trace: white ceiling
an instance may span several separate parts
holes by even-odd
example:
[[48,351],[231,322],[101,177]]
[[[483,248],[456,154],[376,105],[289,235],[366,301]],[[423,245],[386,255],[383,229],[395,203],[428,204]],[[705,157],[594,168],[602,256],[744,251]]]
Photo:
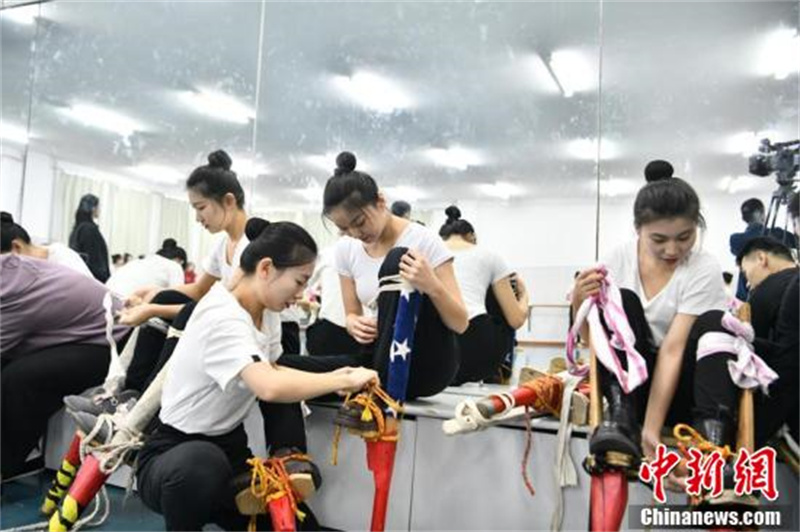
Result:
[[[300,191],[324,183],[334,165],[331,158],[324,170],[307,158],[346,149],[354,151],[383,186],[417,186],[427,195],[419,202],[437,204],[482,196],[478,185],[500,181],[515,184],[530,197],[593,196],[596,171],[591,149],[600,130],[605,144],[600,170],[604,179],[640,181],[643,165],[652,158],[667,158],[702,191],[713,192],[722,178],[746,174],[746,158],[729,150],[729,136],[746,131],[775,131],[779,139],[800,138],[798,111],[800,39],[794,73],[781,81],[759,72],[765,39],[778,28],[798,28],[799,2],[511,2],[54,2],[42,4],[38,28],[12,22],[2,12],[2,120],[24,125],[31,98],[31,148],[107,172],[126,173],[136,164],[168,165],[184,175],[213,149],[224,146],[239,162],[254,155],[263,170],[253,189],[257,203],[274,206],[307,202]],[[334,76],[349,76],[363,70],[397,81],[409,94],[411,106],[391,113],[376,113],[336,92],[331,82]],[[199,114],[180,101],[178,92],[211,86],[258,110],[256,119],[246,124],[228,123]],[[62,112],[77,102],[100,104],[138,120],[143,128],[128,139],[82,125]],[[566,99],[537,59],[564,50],[581,53],[590,87]],[[455,146],[478,150],[483,162],[462,171],[435,165],[425,151]],[[758,190],[772,189],[770,180],[755,183]],[[27,91],[30,73],[34,74],[33,95]],[[602,56],[602,82],[597,86]],[[263,44],[258,43],[263,20]]]

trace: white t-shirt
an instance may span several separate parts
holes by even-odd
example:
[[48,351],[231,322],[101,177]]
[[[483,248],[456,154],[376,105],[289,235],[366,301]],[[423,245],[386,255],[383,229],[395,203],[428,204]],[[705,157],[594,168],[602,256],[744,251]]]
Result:
[[454,264],[455,275],[460,287],[470,320],[479,315],[486,313],[485,301],[487,292],[494,283],[509,276],[513,273],[500,256],[491,251],[479,246],[472,247],[453,251],[455,255]]
[[157,286],[163,288],[167,288],[184,284],[184,272],[180,265],[174,261],[158,255],[152,255],[142,259],[136,259],[115,270],[111,277],[107,280],[106,285],[111,291],[126,298],[136,290],[148,286]]
[[[226,289],[240,263],[242,253],[250,242],[246,235],[242,235],[236,246],[230,264],[226,258],[226,249],[231,237],[225,231],[211,252],[203,261],[203,268],[206,273],[221,280]],[[277,345],[280,350],[281,338],[281,321],[279,313],[265,310],[262,319],[262,330],[268,337],[271,351]],[[279,355],[283,351],[278,351]]]
[[79,254],[64,244],[55,242],[43,247],[45,247],[48,251],[47,261],[66,266],[88,277],[93,278],[93,276],[87,265]]
[[[363,244],[360,240],[345,236],[336,243],[336,261],[338,273],[343,276],[351,278],[355,281],[357,295],[366,315],[369,311],[367,305],[378,293],[379,284],[378,273],[385,257],[379,257],[375,258],[368,255]],[[420,251],[427,259],[434,269],[454,257],[446,247],[440,237],[425,227],[411,221],[403,231],[393,247],[404,247]]]
[[642,285],[638,266],[637,241],[633,240],[614,249],[603,262],[619,287],[630,289],[638,295],[644,309],[647,320],[653,333],[656,346],[660,346],[676,314],[684,314],[698,316],[709,310],[726,310],[726,298],[721,268],[713,256],[702,250],[693,250],[687,258],[678,265],[667,285],[651,299],[647,300]]
[[346,327],[346,316],[341,289],[341,284],[335,261],[335,245],[323,249],[319,254],[314,273],[309,281],[311,287],[319,283],[321,295],[321,304],[317,318],[327,320],[341,327]]
[[163,387],[160,420],[185,433],[215,436],[229,432],[243,422],[256,398],[240,376],[241,371],[254,361],[253,356],[263,360],[275,361],[280,353],[270,352],[268,337],[257,330],[250,315],[221,283],[215,283],[196,306],[174,351]]

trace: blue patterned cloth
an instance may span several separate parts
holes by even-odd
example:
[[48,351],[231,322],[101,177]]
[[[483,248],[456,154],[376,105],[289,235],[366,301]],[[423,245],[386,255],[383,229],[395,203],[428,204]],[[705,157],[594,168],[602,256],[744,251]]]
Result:
[[[392,398],[401,402],[405,400],[409,377],[409,372],[414,346],[415,329],[419,313],[422,294],[414,289],[408,289],[404,287],[400,292],[400,296],[394,322],[393,340],[391,346],[386,391]],[[391,412],[396,416],[397,412]]]

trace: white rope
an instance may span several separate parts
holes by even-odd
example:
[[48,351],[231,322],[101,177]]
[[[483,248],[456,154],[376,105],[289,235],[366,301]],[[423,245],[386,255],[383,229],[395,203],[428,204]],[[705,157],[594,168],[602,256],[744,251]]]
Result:
[[562,398],[561,414],[559,422],[556,464],[556,482],[559,489],[556,498],[556,506],[551,521],[551,532],[561,530],[563,521],[564,499],[564,487],[577,486],[577,471],[570,452],[570,445],[572,431],[571,414],[571,407],[573,395],[579,383],[583,380],[582,377],[574,376],[565,371],[557,375],[565,382]]
[[379,279],[379,287],[376,295],[365,305],[372,310],[377,310],[378,306],[378,299],[380,294],[388,292],[411,292],[415,290],[413,286],[408,282],[399,274],[396,274],[383,277]]

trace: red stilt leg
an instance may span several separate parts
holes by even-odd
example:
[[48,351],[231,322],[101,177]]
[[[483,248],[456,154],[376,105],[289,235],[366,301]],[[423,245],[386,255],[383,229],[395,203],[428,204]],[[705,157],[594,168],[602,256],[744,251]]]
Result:
[[[533,404],[538,394],[533,389],[526,387],[520,387],[510,392],[514,399],[517,406],[527,406]],[[494,415],[505,411],[505,405],[501,399],[496,396],[492,396],[488,398],[491,406],[489,412],[490,415]]]
[[600,473],[592,476],[590,499],[590,531],[596,532],[603,531],[619,531],[628,504],[628,483],[625,471],[615,470]]
[[58,532],[71,529],[82,513],[106,482],[108,475],[100,471],[99,462],[93,455],[89,455],[83,462],[69,491],[59,507],[50,520],[49,527],[51,531]]
[[274,532],[295,532],[296,528],[295,514],[292,509],[289,497],[285,495],[277,499],[270,501],[268,506]]
[[375,489],[371,527],[371,532],[380,532],[384,531],[395,456],[397,445],[397,441],[375,441],[366,443],[368,468],[373,474]]

